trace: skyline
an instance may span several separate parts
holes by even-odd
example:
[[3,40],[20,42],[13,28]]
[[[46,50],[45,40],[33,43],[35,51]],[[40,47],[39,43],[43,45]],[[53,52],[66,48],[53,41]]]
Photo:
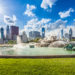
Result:
[[65,29],[66,26],[67,29],[71,27],[74,29],[74,27],[75,23],[74,25],[75,20],[74,15],[75,17],[75,7],[74,5],[75,1],[73,0],[68,0],[70,1],[66,0],[67,1],[63,0],[37,0],[39,1],[35,0],[37,1],[33,0],[0,0],[0,26],[4,26],[4,27],[9,24],[12,25],[14,25],[19,26],[20,30],[21,31],[25,30],[27,33],[29,28],[31,31],[32,29],[37,30],[39,30],[40,27],[44,25],[47,29],[48,30],[47,33],[51,31],[52,35],[53,34],[52,30],[53,31],[57,30],[55,31],[59,32],[58,29],[63,28]]

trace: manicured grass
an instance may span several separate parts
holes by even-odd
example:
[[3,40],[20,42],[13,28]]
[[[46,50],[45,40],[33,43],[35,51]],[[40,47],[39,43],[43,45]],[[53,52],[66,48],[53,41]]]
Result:
[[60,59],[0,59],[0,75],[75,75],[75,58],[62,58]]

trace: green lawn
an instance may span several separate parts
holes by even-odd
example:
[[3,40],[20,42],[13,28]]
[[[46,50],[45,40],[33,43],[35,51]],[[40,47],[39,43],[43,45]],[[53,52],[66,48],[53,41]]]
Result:
[[0,75],[75,75],[75,58],[62,58],[60,59],[0,59]]

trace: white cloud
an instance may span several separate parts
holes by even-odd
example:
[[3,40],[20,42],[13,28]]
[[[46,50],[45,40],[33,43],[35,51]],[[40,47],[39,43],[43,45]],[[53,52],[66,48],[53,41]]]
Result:
[[45,24],[51,21],[51,19],[47,19],[43,18],[37,23],[41,25],[41,24]]
[[14,17],[12,17],[5,15],[4,16],[4,22],[8,25],[15,25],[17,19],[15,15],[12,16]]
[[48,7],[52,8],[52,7],[55,3],[57,0],[43,0],[41,4],[41,8],[47,9]]
[[32,19],[29,21],[27,23],[24,27],[25,28],[21,31],[26,31],[27,35],[28,35],[29,32],[33,30],[35,30],[41,32],[41,28],[44,27],[45,27],[46,31],[46,35],[50,34],[51,35],[55,35],[53,34],[58,35],[59,31],[61,28],[65,28],[65,24],[68,22],[66,20],[64,21],[60,19],[56,20],[56,21],[51,23],[51,19],[42,18],[41,20],[38,20],[38,18],[33,18],[35,19]]
[[[61,30],[62,28],[56,28],[58,29],[51,30],[51,31],[46,33],[46,36],[55,36],[53,35],[58,36],[58,38],[61,37]],[[69,26],[63,28],[64,31],[64,37],[67,32],[69,34],[70,27],[72,29],[73,33],[73,37],[75,37],[75,26],[73,25]]]
[[26,8],[26,12],[25,10],[24,14],[30,16],[28,17],[32,16],[36,16],[35,15],[32,11],[36,9],[37,8],[33,5],[31,5],[27,4]]
[[35,18],[27,22],[27,26],[26,24],[25,27],[26,29],[27,27],[31,29],[37,30],[41,28],[41,27],[46,25],[47,23],[51,21],[51,19],[47,19],[43,18],[39,21],[36,17],[36,20]]
[[66,23],[67,23],[67,20],[64,21],[60,19],[56,20],[55,22],[51,23],[49,23],[47,28],[49,29],[47,30],[53,30],[59,28],[64,28]]
[[70,27],[72,29],[73,33],[73,37],[75,37],[75,26],[73,24],[72,26],[68,26],[64,29],[64,33],[69,33]]
[[61,12],[59,12],[60,17],[63,18],[69,17],[71,12],[74,12],[74,9],[70,8],[69,10]]
[[75,19],[73,20],[74,22],[75,20]]
[[30,21],[28,21],[26,25],[25,25],[23,30],[21,30],[21,32],[24,31],[26,31],[27,35],[30,31],[35,30],[41,32],[41,27],[45,26],[43,27],[45,27],[47,23],[48,23],[52,20],[51,19],[43,18],[40,20],[37,19],[39,18],[35,18],[31,19]]
[[67,20],[64,21],[60,19],[56,20],[55,22],[47,24],[47,27],[46,36],[50,36],[48,35],[52,36],[55,35],[56,36],[60,36],[60,31],[63,27],[64,29],[67,22]]
[[46,32],[46,36],[58,36],[59,37],[60,36],[60,32],[61,28],[56,28],[58,29],[51,30],[50,32]]
[[13,21],[16,21],[17,19],[15,15],[13,15]]

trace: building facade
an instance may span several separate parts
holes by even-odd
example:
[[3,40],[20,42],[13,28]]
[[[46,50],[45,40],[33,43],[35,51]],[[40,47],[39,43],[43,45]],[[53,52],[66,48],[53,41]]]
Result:
[[25,31],[24,31],[21,36],[21,39],[23,43],[29,42],[28,41],[28,39],[26,34]]
[[1,39],[5,40],[4,39],[5,37],[4,36],[4,28],[2,26],[0,30],[1,34]]
[[6,31],[6,39],[9,40],[11,39],[10,33],[10,29],[8,25],[7,24]]
[[61,33],[61,39],[63,39],[64,35],[64,30],[62,28]]
[[46,37],[45,36],[45,28],[43,26],[42,31],[42,38]]
[[73,39],[72,38],[73,33],[71,28],[70,27],[69,34],[69,40]]
[[36,31],[33,31],[29,32],[29,38],[32,39],[40,38],[41,37],[40,32]]
[[19,35],[19,27],[15,26],[11,26],[10,28],[11,34],[11,40],[16,40],[17,39],[17,35]]

